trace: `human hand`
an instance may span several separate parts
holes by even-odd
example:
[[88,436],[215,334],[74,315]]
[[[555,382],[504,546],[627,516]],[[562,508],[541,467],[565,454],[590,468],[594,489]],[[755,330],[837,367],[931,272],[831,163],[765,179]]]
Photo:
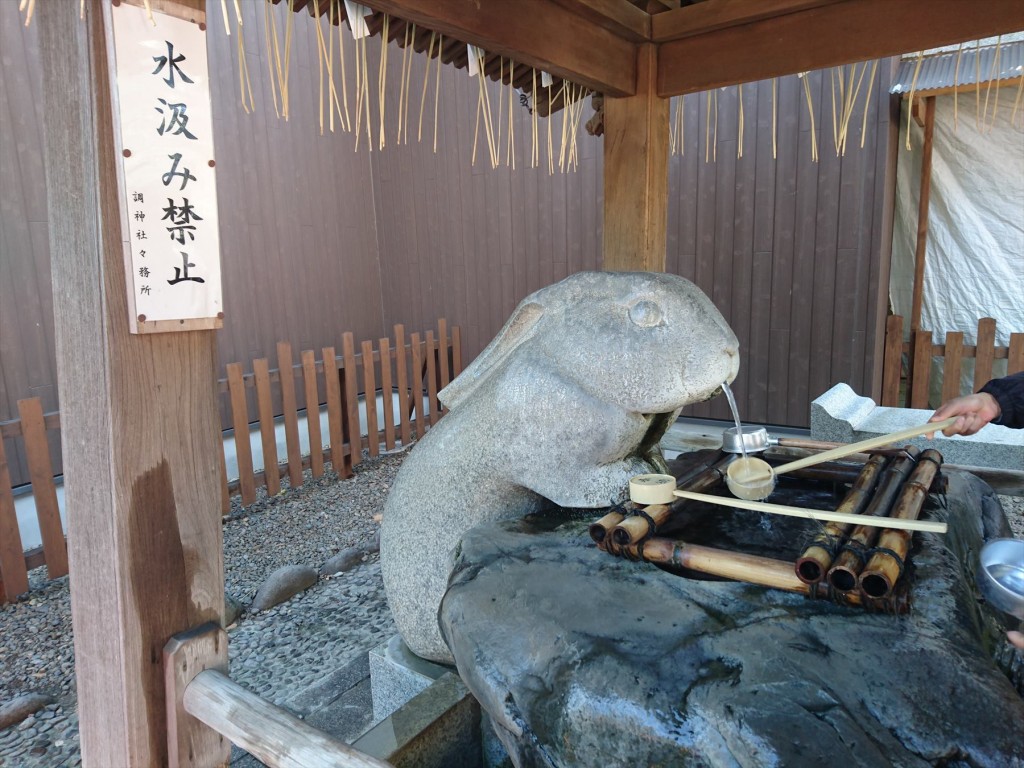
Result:
[[1008,641],[1018,649],[1024,650],[1024,633],[1017,631],[1009,631],[1007,634]]
[[[955,398],[947,402],[934,412],[928,422],[935,422],[957,416],[956,422],[943,430],[943,434],[947,436],[958,435],[973,435],[990,422],[1000,416],[1000,406],[993,396],[984,392]],[[932,437],[934,433],[929,433],[928,438]]]

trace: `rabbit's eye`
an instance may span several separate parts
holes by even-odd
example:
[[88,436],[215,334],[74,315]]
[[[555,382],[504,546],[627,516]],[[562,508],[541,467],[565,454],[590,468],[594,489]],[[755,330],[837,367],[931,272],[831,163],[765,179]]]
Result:
[[662,324],[662,310],[658,304],[650,300],[641,300],[632,306],[629,311],[630,320],[636,325],[642,327],[653,327]]

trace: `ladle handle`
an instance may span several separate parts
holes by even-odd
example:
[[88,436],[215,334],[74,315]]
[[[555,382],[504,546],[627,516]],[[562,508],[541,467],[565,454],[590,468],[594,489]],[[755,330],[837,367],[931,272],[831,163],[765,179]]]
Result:
[[836,448],[775,467],[773,472],[776,476],[788,472],[857,453],[884,446],[894,442],[919,436],[931,432],[938,432],[954,424],[958,417],[952,417],[942,421],[929,423],[868,439]]

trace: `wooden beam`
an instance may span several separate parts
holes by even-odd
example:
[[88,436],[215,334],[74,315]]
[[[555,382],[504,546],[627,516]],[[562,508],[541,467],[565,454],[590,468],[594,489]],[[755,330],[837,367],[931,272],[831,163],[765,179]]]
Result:
[[651,20],[651,40],[659,43],[769,18],[805,10],[841,0],[761,0],[753,4],[747,0],[705,0],[673,11],[657,14]]
[[40,38],[47,199],[52,215],[49,222],[57,364],[66,496],[70,519],[68,540],[81,750],[85,767],[166,765],[167,730],[161,650],[171,635],[221,617],[224,603],[218,460],[221,449],[216,391],[215,331],[198,331],[153,335],[130,335],[127,301],[119,162],[113,130],[111,4],[86,2],[84,22],[63,3],[38,3],[36,21]]
[[489,53],[511,58],[519,65],[534,67],[609,95],[620,96],[633,95],[636,85],[635,44],[551,0],[518,0],[514,2],[467,2],[463,0],[371,0],[369,6],[467,43],[479,46]]
[[924,142],[922,153],[921,176],[919,195],[919,206],[915,254],[911,320],[911,333],[920,330],[920,326],[923,298],[923,284],[925,267],[930,193],[933,139],[935,115],[935,96],[925,99]]
[[[989,0],[974,13],[965,13],[962,0],[844,0],[772,17],[708,31],[661,43],[659,49],[657,94],[664,97],[702,91],[723,86],[915,51],[1024,29],[1024,4],[1016,0]],[[697,6],[652,17],[653,31],[657,41],[659,19],[696,10]],[[725,0],[706,0],[708,6]]]
[[651,35],[651,16],[627,0],[553,0],[558,4],[605,29],[632,42],[648,42]]
[[669,131],[669,100],[657,97],[653,91],[656,76],[657,54],[654,44],[639,45],[637,60],[638,95],[626,98],[605,98],[603,268],[609,270],[664,271],[666,265]]

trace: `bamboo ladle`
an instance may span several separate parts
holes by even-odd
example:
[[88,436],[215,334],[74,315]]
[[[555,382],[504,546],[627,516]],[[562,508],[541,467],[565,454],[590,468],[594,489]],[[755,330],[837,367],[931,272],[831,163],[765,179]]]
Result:
[[945,429],[955,423],[957,417],[952,417],[943,421],[924,424],[839,447],[787,463],[774,468],[762,459],[750,457],[742,458],[731,463],[728,468],[726,480],[729,490],[738,498],[753,501],[757,501],[767,498],[775,488],[777,476],[795,470],[887,445],[894,442]]

